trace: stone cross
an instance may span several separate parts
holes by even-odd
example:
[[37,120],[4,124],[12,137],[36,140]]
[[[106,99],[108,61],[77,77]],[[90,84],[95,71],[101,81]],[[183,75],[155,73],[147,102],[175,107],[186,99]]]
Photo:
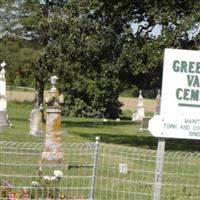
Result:
[[46,97],[45,102],[47,104],[46,123],[45,144],[44,150],[42,153],[41,164],[46,163],[58,164],[62,163],[63,159],[63,154],[61,150],[61,106],[64,102],[64,97],[63,95],[59,95],[59,93],[56,87],[55,87],[57,79],[59,79],[55,76],[51,77],[51,84],[52,86],[48,93]]
[[133,112],[132,118],[132,121],[142,121],[142,120],[144,116],[144,100],[142,96],[142,92],[140,89],[139,94],[139,96],[137,102],[137,106],[136,104],[137,108],[137,110],[134,114]]
[[3,61],[0,66],[1,67],[0,70],[1,70],[0,73],[0,129],[10,127],[10,126],[6,110],[7,110],[7,106],[6,93],[6,86],[5,71],[5,67],[7,64]]

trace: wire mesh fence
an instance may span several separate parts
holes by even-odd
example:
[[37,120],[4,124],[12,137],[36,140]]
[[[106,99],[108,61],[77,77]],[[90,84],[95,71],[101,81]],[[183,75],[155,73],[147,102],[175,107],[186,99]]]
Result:
[[[101,200],[105,199],[120,200],[153,200],[154,193],[156,158],[156,151],[138,148],[124,147],[105,145],[101,145],[98,164],[97,178],[96,199]],[[191,153],[185,152],[178,152],[173,151],[169,152],[165,152],[164,162],[163,177],[160,200],[195,200],[200,199],[200,152],[195,152]],[[120,170],[120,166],[126,166],[126,170]]]
[[97,178],[96,199],[100,199],[127,200],[131,200],[135,199],[140,200],[152,199],[154,179],[155,162],[155,158],[156,152],[151,150],[146,150],[138,148],[134,148],[114,146],[106,145],[101,145],[99,156],[99,164],[97,172]]
[[21,199],[85,199],[90,199],[93,188],[93,180],[95,161],[95,151],[96,143],[91,143],[64,144],[60,147],[64,153],[64,161],[60,164],[44,164],[40,165],[41,154],[43,150],[43,144],[24,143],[0,142],[0,180],[1,182],[0,199],[9,199],[9,195]]
[[[78,143],[62,144],[62,150],[64,153],[64,160],[62,164],[56,165],[40,165],[40,159],[43,148],[43,144],[29,143],[22,143],[6,142],[0,141],[0,199],[13,199],[8,196],[15,195],[15,199],[69,199],[84,200],[88,199],[105,200],[152,200],[154,191],[156,151],[133,147],[129,147],[101,144],[98,152],[97,143]],[[200,196],[200,153],[178,152],[172,151],[170,152],[165,152],[162,187],[161,196],[160,200],[197,200]],[[95,187],[95,193],[92,192]]]
[[183,152],[167,152],[165,156],[164,166],[163,177],[162,190],[161,195],[161,199],[178,200],[187,200],[194,199],[192,200],[200,199],[200,153],[198,152],[191,153]]

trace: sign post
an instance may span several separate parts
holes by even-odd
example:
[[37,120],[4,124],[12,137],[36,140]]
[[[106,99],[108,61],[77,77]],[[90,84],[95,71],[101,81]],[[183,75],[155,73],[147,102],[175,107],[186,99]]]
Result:
[[164,60],[162,89],[160,115],[155,115],[149,122],[149,130],[153,136],[158,137],[158,143],[156,163],[155,179],[155,183],[153,200],[160,200],[161,191],[162,185],[162,179],[164,158],[165,144],[165,138],[196,139],[200,139],[200,119],[199,115],[200,109],[200,52],[191,50],[165,49]]
[[165,144],[165,139],[163,138],[158,138],[158,143],[156,159],[156,167],[155,174],[154,189],[154,193],[153,200],[160,200],[161,191],[162,185],[163,166],[164,162]]

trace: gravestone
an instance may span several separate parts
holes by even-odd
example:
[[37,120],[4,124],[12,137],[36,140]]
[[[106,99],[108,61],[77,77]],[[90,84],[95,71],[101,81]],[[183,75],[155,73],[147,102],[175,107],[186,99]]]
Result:
[[30,129],[29,133],[34,136],[44,136],[45,132],[44,130],[45,128],[43,113],[43,108],[42,103],[39,108],[36,108],[32,110],[30,118]]
[[64,99],[63,95],[59,95],[59,93],[55,86],[58,78],[56,76],[52,76],[54,77],[51,77],[51,82],[52,86],[48,93],[46,97],[45,102],[47,104],[46,121],[46,122],[45,145],[44,150],[42,153],[41,164],[49,164],[47,163],[54,164],[61,164],[63,160],[64,155],[61,150],[61,105],[64,103]]
[[140,130],[148,130],[149,122],[149,120],[152,118],[150,117],[143,117],[141,124],[141,126]]
[[10,127],[10,124],[8,118],[7,111],[7,107],[6,90],[6,85],[5,72],[5,68],[6,64],[4,60],[1,64],[0,79],[0,129],[6,128]]
[[161,100],[160,91],[159,89],[156,97],[156,104],[154,112],[154,115],[159,115],[160,113],[160,108]]
[[[160,106],[161,100],[160,91],[159,89],[155,100],[156,103],[154,111],[154,115],[159,115],[160,113]],[[149,124],[149,120],[150,122],[151,117],[145,117],[147,116],[143,117],[140,130],[148,130]]]
[[137,110],[134,114],[133,112],[132,118],[132,121],[136,121],[141,122],[144,117],[144,101],[142,96],[142,92],[140,89],[139,96],[137,102],[136,108],[137,106]]

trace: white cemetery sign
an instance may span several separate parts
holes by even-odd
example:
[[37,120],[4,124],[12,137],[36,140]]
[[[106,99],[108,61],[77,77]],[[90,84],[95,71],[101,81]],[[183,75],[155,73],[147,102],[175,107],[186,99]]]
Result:
[[152,118],[149,123],[149,130],[154,137],[173,138],[200,139],[200,51],[188,50],[169,49],[165,49],[164,59],[163,74],[162,91],[162,95],[160,115],[157,115]]

